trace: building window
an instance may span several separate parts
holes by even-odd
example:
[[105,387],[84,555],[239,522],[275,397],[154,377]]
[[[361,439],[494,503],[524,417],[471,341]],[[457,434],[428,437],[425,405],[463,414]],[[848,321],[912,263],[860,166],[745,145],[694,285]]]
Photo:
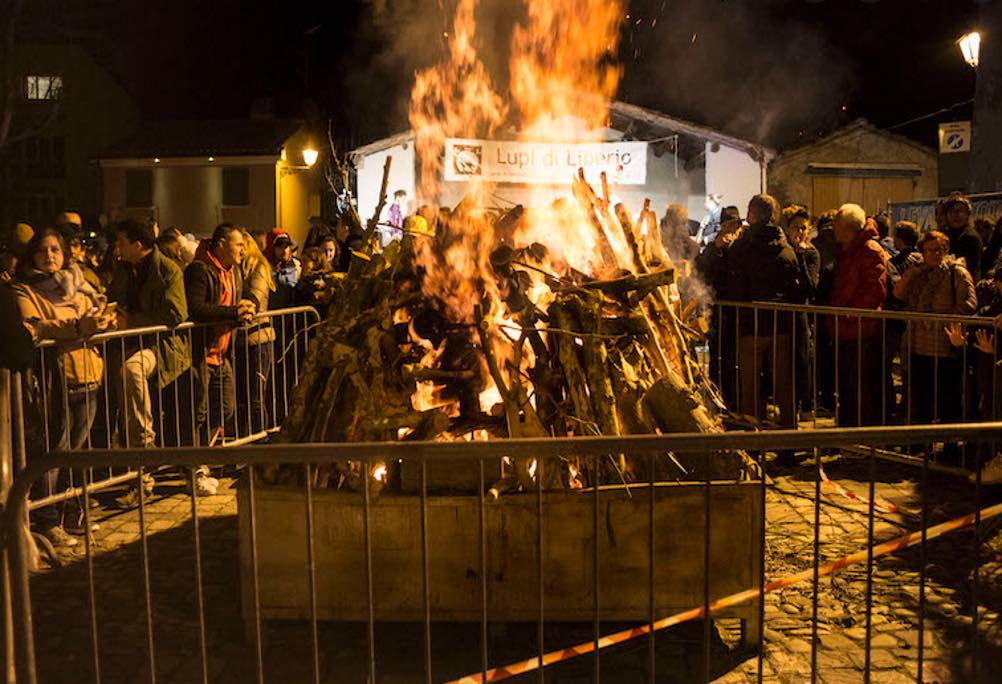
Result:
[[227,206],[246,206],[250,205],[249,190],[249,169],[245,167],[223,167],[222,172],[222,205]]
[[26,77],[26,97],[30,100],[55,100],[60,98],[63,84],[61,76],[49,75],[31,75]]
[[131,208],[148,208],[153,206],[153,182],[151,169],[131,169],[126,171],[126,207]]

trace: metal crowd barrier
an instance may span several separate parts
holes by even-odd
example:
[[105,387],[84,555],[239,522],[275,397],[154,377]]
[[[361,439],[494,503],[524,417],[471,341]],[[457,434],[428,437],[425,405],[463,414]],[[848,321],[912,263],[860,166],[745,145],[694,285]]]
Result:
[[[744,414],[755,422],[774,428],[930,424],[995,420],[1002,406],[999,401],[999,353],[992,318],[776,303],[718,301],[712,305],[710,330],[706,343],[707,369],[729,409]],[[943,355],[921,356],[915,348],[915,329],[922,327],[946,338],[945,326],[959,326],[965,343]],[[954,465],[934,464],[938,468],[972,468],[967,450],[961,452]],[[993,346],[990,354],[977,349],[979,331],[987,335]],[[863,329],[868,334],[856,337],[850,331]]]
[[[210,420],[218,411],[213,408],[232,402],[232,415],[223,418],[216,434],[202,434],[201,445],[231,447],[259,441],[278,429],[288,409],[309,338],[320,318],[314,307],[302,306],[260,313],[247,326],[185,322],[173,328],[158,326],[128,329],[93,335],[82,346],[98,350],[104,365],[102,383],[74,398],[76,409],[96,417],[77,451],[116,447],[143,449],[193,445],[197,436],[196,407],[200,394],[196,387],[197,351],[222,330],[230,333],[230,341],[223,365],[229,367],[229,384],[220,381],[208,397]],[[69,421],[71,395],[64,374],[58,372],[56,359],[61,347],[50,340],[39,343],[34,371],[25,377],[25,385],[31,385],[36,401],[25,406],[31,413],[26,422],[30,454],[56,451],[64,421]],[[154,435],[140,442],[126,405],[130,400],[122,367],[126,359],[138,358],[147,352],[154,365],[140,370],[148,377],[141,391],[149,393],[138,401],[149,401]],[[187,349],[190,365],[166,386],[160,387],[155,351],[165,339],[182,340]],[[31,511],[82,496],[82,466],[72,463],[56,487],[31,501]],[[92,492],[132,481],[136,476],[132,468],[122,472],[105,469],[85,474]],[[254,345],[249,330],[263,334],[263,341]]]
[[[188,669],[158,671],[158,655],[183,633],[177,625],[157,623],[148,541],[155,538],[140,515],[142,574],[96,572],[93,544],[85,544],[87,619],[60,649],[72,649],[78,678],[102,682],[118,654],[109,653],[99,607],[131,597],[144,618],[136,643],[124,649],[144,665],[129,681],[210,681],[210,661],[224,645],[229,656],[225,666],[233,681],[380,681],[376,675],[419,675],[425,681],[497,681],[522,674],[539,678],[561,663],[587,661],[574,682],[618,674],[602,667],[614,644],[634,643],[640,662],[635,681],[660,681],[668,675],[655,639],[664,628],[702,619],[693,649],[700,654],[693,680],[713,680],[711,617],[736,606],[757,615],[757,626],[746,635],[757,656],[754,678],[763,681],[764,595],[797,582],[811,583],[811,682],[818,681],[819,578],[853,563],[865,563],[865,626],[863,676],[870,682],[874,617],[875,558],[918,546],[917,681],[923,681],[928,551],[937,536],[972,524],[975,567],[980,560],[983,522],[1002,513],[1002,504],[992,505],[976,479],[963,517],[931,526],[929,443],[960,440],[987,444],[995,454],[1002,425],[978,424],[648,436],[438,442],[248,445],[219,452],[244,470],[237,488],[243,603],[249,641],[219,636],[221,597],[207,590],[203,557],[206,525],[191,494],[190,554],[173,553],[172,574],[189,564],[194,574],[195,594],[170,598],[190,603],[189,632],[197,634],[198,648],[185,651]],[[663,535],[663,510],[679,493],[664,499],[657,495],[654,461],[683,453],[702,463],[742,449],[763,473],[765,450],[806,449],[813,457],[813,533],[811,567],[787,578],[768,577],[766,572],[765,505],[767,478],[754,474],[740,486],[749,487],[757,506],[745,522],[753,531],[752,577],[746,586],[717,587],[717,578],[734,570],[717,559],[716,544],[736,544],[718,518],[728,511],[709,478],[691,483],[695,504],[681,522],[683,532]],[[56,467],[133,468],[180,467],[190,473],[205,460],[204,449],[184,447],[137,451],[97,449],[75,453],[52,453],[29,462],[13,483],[3,529],[10,566],[18,683],[38,682],[35,637],[40,607],[33,602],[29,574],[29,544],[21,533],[31,483]],[[538,458],[536,486],[518,495],[523,517],[510,517],[509,526],[525,530],[536,550],[518,562],[532,579],[521,587],[521,600],[531,607],[520,649],[495,647],[496,581],[494,563],[511,555],[489,539],[491,521],[509,494],[491,502],[485,472],[501,458]],[[400,523],[417,554],[408,581],[388,590],[382,580],[401,553],[398,539],[385,539],[387,514],[399,496],[375,492],[370,477],[362,476],[362,491],[338,496],[312,486],[308,476],[299,487],[265,485],[258,475],[279,464],[306,469],[336,460],[361,462],[366,475],[376,463],[411,463],[419,468],[420,486]],[[870,468],[866,547],[841,560],[827,563],[821,556],[821,449],[864,444]],[[907,535],[875,544],[874,480],[877,446],[924,444],[920,516]],[[613,454],[651,462],[650,478],[627,487],[595,487],[583,491],[543,492],[543,472],[570,455],[597,463]],[[428,471],[445,463],[478,467],[478,493],[472,494],[472,517],[458,528],[437,512],[443,500],[429,492]],[[551,599],[559,582],[576,570],[587,578],[579,611],[586,628],[575,633],[576,645],[553,644]],[[578,547],[578,565],[553,565],[551,552],[561,530],[553,508],[571,499],[590,514],[575,516],[588,541]],[[442,579],[455,571],[464,590],[463,615],[480,629],[464,628],[463,647],[442,636],[440,621],[457,619],[458,609],[442,612]],[[661,603],[663,564],[675,563],[678,547],[700,568],[696,575],[675,574],[670,581],[696,597],[691,606]],[[965,681],[980,681],[979,643],[978,576],[975,572],[970,609],[972,654],[962,663]],[[347,649],[351,625],[332,631],[326,624],[339,597],[360,611],[357,654]],[[612,542],[615,505],[634,506],[630,521],[640,546]],[[328,570],[336,556],[357,553],[349,592],[332,596],[330,587],[342,578]],[[613,582],[599,575],[606,562],[634,553],[633,583]],[[617,599],[629,591],[642,597],[642,616],[627,620],[617,611]],[[301,618],[302,629],[269,645],[276,617]],[[270,603],[278,591],[299,602],[301,611],[276,616]],[[351,528],[341,528],[322,518],[321,505],[328,513],[350,508]],[[449,568],[439,560],[459,545],[471,563]],[[393,640],[381,630],[396,617],[412,622]],[[383,608],[404,592],[418,598],[388,616]],[[270,505],[265,489],[286,502],[281,515]],[[420,633],[411,650],[398,636]],[[302,678],[275,672],[299,666]],[[68,620],[64,611],[49,612],[49,620]],[[86,502],[93,488],[83,481],[83,496]],[[118,592],[105,596],[110,581]]]

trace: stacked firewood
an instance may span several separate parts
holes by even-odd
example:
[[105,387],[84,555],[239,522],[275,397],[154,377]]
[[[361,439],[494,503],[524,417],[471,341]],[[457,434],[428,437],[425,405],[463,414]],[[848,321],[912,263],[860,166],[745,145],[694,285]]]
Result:
[[[690,351],[702,331],[684,321],[676,280],[680,274],[663,250],[657,218],[646,206],[636,226],[623,205],[610,206],[607,187],[596,195],[581,174],[572,187],[577,214],[584,217],[605,277],[589,277],[539,242],[519,243],[532,211],[517,207],[501,214],[482,211],[468,197],[438,224],[435,236],[409,235],[380,252],[355,251],[347,276],[330,276],[325,291],[326,315],[310,346],[279,442],[333,442],[484,439],[720,431],[720,399]],[[575,488],[649,480],[741,479],[748,464],[741,452],[685,455],[666,453],[656,457],[609,454],[598,463],[569,454],[543,465],[530,457],[489,463],[485,475],[493,493],[536,487],[539,476],[545,489]],[[363,476],[378,488],[413,493],[421,484],[420,466],[412,462],[363,464],[333,460],[310,471],[313,486],[360,490]],[[452,294],[428,287],[430,271],[450,269],[450,248],[473,234],[490,240],[488,265],[470,283],[475,295],[469,316],[447,301]],[[475,491],[482,481],[478,463],[429,463],[424,475],[430,491]],[[300,467],[275,467],[261,473],[269,484],[302,484],[306,472]]]

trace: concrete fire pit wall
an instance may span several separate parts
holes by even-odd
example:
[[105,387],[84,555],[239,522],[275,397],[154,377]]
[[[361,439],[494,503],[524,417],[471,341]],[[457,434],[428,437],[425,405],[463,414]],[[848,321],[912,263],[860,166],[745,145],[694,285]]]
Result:
[[[649,595],[649,488],[645,485],[627,490],[619,488],[599,492],[600,611],[603,620],[647,620]],[[309,616],[305,491],[300,488],[255,486],[260,602],[263,618],[307,620]],[[438,621],[479,621],[481,614],[479,498],[468,496],[428,496],[428,534],[431,617]],[[546,621],[591,621],[593,613],[593,492],[560,491],[543,493],[543,536]],[[366,620],[368,616],[362,495],[317,489],[313,493],[318,618],[324,620]],[[705,485],[701,483],[666,483],[655,486],[655,617],[702,605],[703,591]],[[371,499],[370,515],[375,619],[382,621],[423,621],[421,502],[419,496],[383,495]],[[489,621],[535,621],[538,615],[536,494],[505,494],[498,501],[486,503]],[[711,599],[758,586],[762,503],[758,482],[711,484]],[[243,607],[246,619],[253,617],[252,577],[248,488],[243,481],[238,493],[238,506]],[[753,634],[757,625],[757,605],[751,601],[728,612],[743,619]]]

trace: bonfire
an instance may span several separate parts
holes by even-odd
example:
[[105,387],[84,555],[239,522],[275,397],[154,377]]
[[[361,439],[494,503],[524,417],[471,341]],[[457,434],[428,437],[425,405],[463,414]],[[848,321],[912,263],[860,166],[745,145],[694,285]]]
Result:
[[[519,130],[519,140],[539,142],[600,142],[619,75],[614,59],[623,7],[607,0],[547,0],[527,4],[527,19],[513,32],[508,98],[498,96],[475,49],[475,0],[459,0],[450,33],[448,59],[417,76],[410,111],[419,162],[419,194],[430,205],[421,212],[431,231],[409,234],[378,253],[364,240],[345,277],[331,277],[324,292],[327,313],[310,346],[279,442],[344,442],[401,440],[466,440],[719,431],[722,403],[691,350],[705,332],[698,305],[680,300],[678,282],[691,276],[664,251],[657,217],[647,204],[636,214],[614,200],[605,173],[591,185],[582,172],[540,188],[529,203],[505,210],[491,207],[492,185],[471,180],[460,203],[447,212],[433,207],[442,174],[442,151],[447,137],[498,136],[499,131]],[[571,489],[648,480],[739,479],[745,473],[745,457],[731,452],[683,458],[667,453],[651,462],[612,453],[597,466],[568,454],[557,467],[541,468],[534,459],[502,459],[488,465],[492,493],[530,488]],[[414,492],[421,485],[420,466],[410,463],[361,463],[333,461],[310,471],[313,486],[360,490],[364,477],[384,491]],[[425,482],[433,491],[476,491],[480,481],[479,467],[429,463]],[[303,482],[302,468],[272,468],[261,475],[270,483]],[[380,210],[366,226],[355,229],[371,235]]]

